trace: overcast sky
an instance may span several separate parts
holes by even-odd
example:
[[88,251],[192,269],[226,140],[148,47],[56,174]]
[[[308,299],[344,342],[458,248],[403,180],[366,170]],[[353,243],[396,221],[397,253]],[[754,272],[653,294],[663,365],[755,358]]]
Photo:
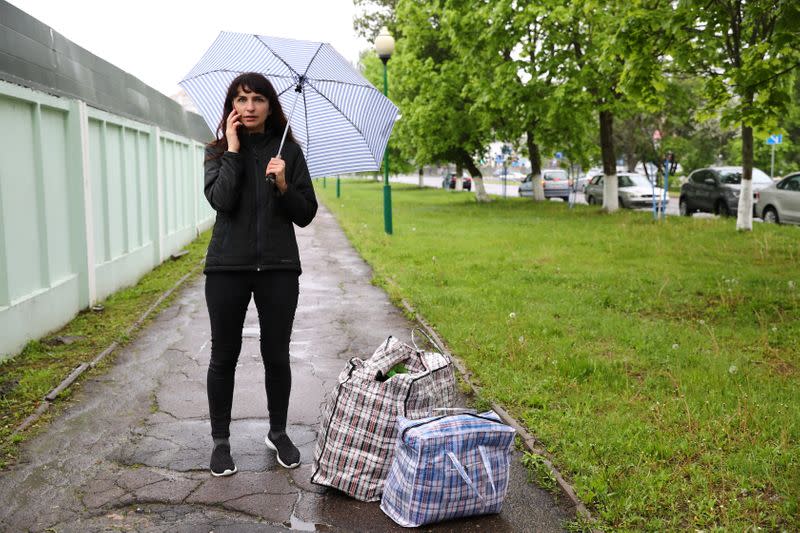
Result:
[[177,83],[195,64],[221,31],[231,31],[327,42],[353,64],[357,63],[360,51],[371,46],[365,39],[357,38],[352,26],[356,11],[352,0],[254,0],[250,1],[168,0],[7,0],[12,4],[41,21],[77,44],[169,96],[180,90]]

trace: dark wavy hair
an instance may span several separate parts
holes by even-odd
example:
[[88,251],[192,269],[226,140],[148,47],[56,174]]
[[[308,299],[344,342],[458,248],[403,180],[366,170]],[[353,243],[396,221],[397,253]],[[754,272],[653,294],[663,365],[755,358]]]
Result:
[[[215,147],[220,155],[228,148],[228,142],[225,134],[227,119],[233,109],[233,100],[237,96],[239,88],[250,92],[254,92],[266,97],[269,103],[269,111],[265,124],[265,132],[270,132],[274,135],[282,135],[288,121],[285,116],[276,91],[268,79],[260,73],[254,72],[246,72],[233,79],[227,91],[223,107],[223,115],[217,128],[215,140],[211,142],[210,146]],[[296,143],[290,126],[285,139]]]

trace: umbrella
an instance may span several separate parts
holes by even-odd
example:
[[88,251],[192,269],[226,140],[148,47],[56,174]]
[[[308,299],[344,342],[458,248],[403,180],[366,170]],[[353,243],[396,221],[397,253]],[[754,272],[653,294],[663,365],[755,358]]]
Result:
[[393,126],[398,114],[397,107],[370,83],[329,44],[325,43],[222,31],[209,49],[180,83],[195,104],[211,130],[215,131],[221,119],[225,95],[230,82],[243,72],[260,72],[273,84],[284,110],[289,110],[288,122],[305,155],[311,178],[351,172],[378,170]]

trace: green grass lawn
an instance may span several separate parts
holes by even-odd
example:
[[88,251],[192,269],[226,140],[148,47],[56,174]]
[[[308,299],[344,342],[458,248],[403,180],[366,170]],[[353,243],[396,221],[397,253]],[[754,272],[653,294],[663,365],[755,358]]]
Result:
[[511,199],[478,205],[471,194],[393,185],[393,236],[384,234],[381,183],[344,181],[341,198],[335,198],[335,185],[315,183],[319,196],[338,218],[352,242],[374,269],[376,280],[395,298],[405,298],[428,319],[475,374],[488,397],[503,404],[538,437],[606,530],[797,530],[800,525],[800,228],[755,223],[753,232],[735,232],[735,219],[671,218],[655,224],[650,213],[624,211],[609,215],[594,207]]

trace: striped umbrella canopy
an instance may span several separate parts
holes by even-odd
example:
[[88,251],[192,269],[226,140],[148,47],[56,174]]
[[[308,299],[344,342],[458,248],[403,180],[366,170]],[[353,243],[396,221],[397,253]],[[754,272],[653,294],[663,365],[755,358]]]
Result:
[[232,80],[243,72],[259,72],[266,76],[276,89],[285,112],[290,111],[289,124],[305,155],[311,177],[319,177],[351,172],[378,170],[398,112],[397,107],[370,83],[328,43],[315,42],[222,31],[213,44],[180,83],[190,97],[213,133],[221,121],[226,91]]

